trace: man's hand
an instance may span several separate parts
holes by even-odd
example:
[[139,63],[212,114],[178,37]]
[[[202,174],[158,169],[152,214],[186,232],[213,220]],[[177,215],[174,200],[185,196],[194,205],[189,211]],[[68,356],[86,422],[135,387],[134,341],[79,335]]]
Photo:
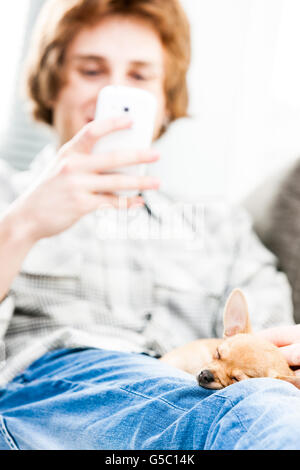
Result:
[[295,373],[300,376],[300,329],[300,325],[294,325],[288,326],[276,327],[260,331],[256,334],[278,346],[286,358],[290,366],[299,368]]
[[[104,136],[114,131],[129,128],[132,123],[126,118],[108,120],[104,122],[93,121],[85,126],[77,135],[61,148],[56,158],[46,170],[36,184],[18,199],[14,205],[14,210],[22,220],[26,220],[26,225],[34,241],[55,235],[69,228],[83,216],[102,207],[119,207],[119,197],[114,193],[121,190],[136,190],[140,191],[154,189],[158,189],[160,183],[155,179],[150,177],[132,176],[119,173],[108,173],[121,167],[126,166],[154,162],[160,158],[156,151],[122,151],[99,155],[91,154],[94,145]],[[143,202],[142,198],[126,198],[127,208]]]

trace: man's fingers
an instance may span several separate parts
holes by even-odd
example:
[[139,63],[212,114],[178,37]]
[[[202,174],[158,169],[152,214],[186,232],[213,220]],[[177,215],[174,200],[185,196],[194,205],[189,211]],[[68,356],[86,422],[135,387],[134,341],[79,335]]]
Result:
[[108,193],[107,194],[95,195],[91,195],[91,200],[93,204],[94,210],[104,210],[113,208],[116,209],[122,209],[126,208],[139,207],[143,206],[145,202],[142,197],[120,198],[119,196]]
[[70,171],[77,173],[107,173],[111,171],[119,169],[126,166],[131,166],[139,164],[145,164],[157,161],[160,157],[158,151],[154,150],[123,150],[125,151],[111,152],[100,155],[73,154],[70,158],[66,158],[62,161],[62,165],[69,167]]
[[83,186],[91,192],[96,193],[113,193],[117,191],[128,190],[152,190],[159,189],[160,183],[158,179],[153,177],[145,176],[133,176],[120,173],[116,173],[114,174],[90,175],[81,176],[80,181]]
[[90,153],[97,142],[103,137],[115,131],[129,128],[132,124],[132,121],[128,118],[121,117],[119,118],[112,118],[107,120],[99,121],[93,121],[84,126],[72,139],[61,148],[60,153],[62,157],[70,155],[71,152],[78,153]]
[[294,325],[290,326],[281,326],[268,329],[255,333],[264,339],[271,342],[280,348],[280,350],[284,355],[288,362],[290,366],[300,367],[300,325]]
[[266,329],[259,332],[256,334],[258,335],[274,344],[279,347],[289,345],[293,343],[300,343],[300,324],[298,325],[286,326],[282,326]]
[[296,343],[288,346],[281,347],[280,350],[284,355],[288,362],[290,366],[296,366],[300,367],[300,343]]
[[95,172],[99,173],[106,172],[120,168],[124,166],[130,166],[138,164],[149,163],[157,161],[160,157],[160,156],[157,150],[142,150],[138,151],[126,150],[124,151],[112,152],[106,153],[102,155],[93,155],[89,158],[86,158],[83,162],[84,168],[82,169],[91,172]]

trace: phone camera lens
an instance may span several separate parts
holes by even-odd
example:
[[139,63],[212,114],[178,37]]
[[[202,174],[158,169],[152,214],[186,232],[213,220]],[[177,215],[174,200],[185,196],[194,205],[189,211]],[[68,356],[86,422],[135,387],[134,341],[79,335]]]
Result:
[[131,110],[127,107],[125,107],[124,110],[125,112],[129,112]]

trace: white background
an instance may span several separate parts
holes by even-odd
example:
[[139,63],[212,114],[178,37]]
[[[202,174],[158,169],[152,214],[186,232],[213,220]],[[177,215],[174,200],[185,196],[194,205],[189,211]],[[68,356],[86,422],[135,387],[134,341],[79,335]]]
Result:
[[12,92],[17,92],[20,90],[13,90],[15,75],[15,69],[20,58],[27,11],[29,7],[29,0],[13,0],[6,2],[5,0],[1,0],[0,31],[0,55],[1,67],[0,90],[0,101],[1,105],[0,110],[0,121],[1,131],[7,124],[6,116],[12,94]]
[[194,49],[193,62],[190,77],[190,87],[193,98],[192,109],[200,118],[211,138],[206,148],[213,160],[218,155],[226,159],[228,172],[228,196],[234,201],[243,197],[276,170],[283,168],[300,154],[300,0],[184,0],[193,28]]
[[[226,161],[226,194],[231,201],[240,200],[275,170],[283,168],[300,154],[300,0],[182,0],[191,20],[193,39],[193,61],[189,76],[191,101],[190,112],[200,120],[199,143],[201,151],[198,162],[201,167],[201,155],[205,155],[206,161],[210,161],[216,172],[224,167],[217,162]],[[2,67],[0,93],[0,129],[5,128],[7,111],[12,90],[14,68],[20,57],[24,19],[29,4],[29,0],[12,0],[8,2],[1,0],[3,4],[0,19],[0,55]],[[194,163],[197,172],[197,159]]]

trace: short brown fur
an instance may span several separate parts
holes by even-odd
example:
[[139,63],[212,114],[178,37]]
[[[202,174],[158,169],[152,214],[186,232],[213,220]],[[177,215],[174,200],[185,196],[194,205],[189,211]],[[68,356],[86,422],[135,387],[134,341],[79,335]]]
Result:
[[300,379],[289,366],[281,351],[276,346],[252,333],[247,304],[245,297],[241,290],[235,289],[230,296],[226,304],[224,312],[224,339],[207,339],[197,340],[174,350],[161,357],[162,361],[196,376],[200,386],[210,389],[220,389],[239,381],[251,378],[268,377],[288,381],[300,389]]

